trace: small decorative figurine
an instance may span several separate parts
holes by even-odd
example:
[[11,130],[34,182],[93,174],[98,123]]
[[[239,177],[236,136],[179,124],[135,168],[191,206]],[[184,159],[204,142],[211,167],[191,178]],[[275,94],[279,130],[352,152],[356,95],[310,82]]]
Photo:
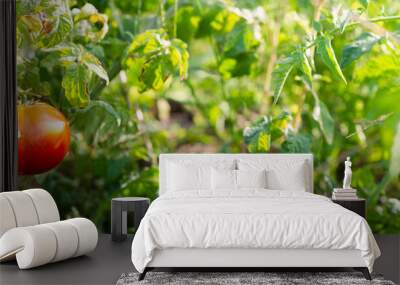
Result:
[[350,157],[347,157],[347,159],[345,162],[344,180],[343,181],[343,189],[352,189],[351,185],[352,173],[352,168],[351,170],[352,162],[350,161]]

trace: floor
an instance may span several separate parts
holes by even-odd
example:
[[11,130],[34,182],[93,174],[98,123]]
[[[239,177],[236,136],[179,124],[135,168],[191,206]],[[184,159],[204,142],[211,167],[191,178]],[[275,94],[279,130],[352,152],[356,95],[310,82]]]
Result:
[[374,267],[374,271],[384,275],[385,279],[391,280],[397,284],[400,284],[400,235],[375,235],[375,238],[378,244],[381,251],[381,257],[376,260]]
[[[99,243],[97,249],[92,253],[88,255],[28,270],[18,270],[16,263],[12,262],[5,263],[0,265],[0,285],[26,284],[115,284],[121,274],[125,272],[130,272],[135,271],[130,260],[130,249],[132,237],[128,238],[125,242],[115,243],[111,241],[110,235],[102,234],[99,239]],[[385,278],[393,281],[398,284],[400,283],[400,235],[377,235],[376,239],[382,251],[382,257],[376,261],[374,271],[383,274]]]
[[132,237],[123,242],[117,243],[111,241],[111,235],[101,234],[99,240],[96,250],[87,256],[83,256],[27,270],[19,270],[15,262],[11,262],[0,264],[0,285],[27,284],[98,284],[115,284],[122,273],[135,271],[130,259],[130,253]]

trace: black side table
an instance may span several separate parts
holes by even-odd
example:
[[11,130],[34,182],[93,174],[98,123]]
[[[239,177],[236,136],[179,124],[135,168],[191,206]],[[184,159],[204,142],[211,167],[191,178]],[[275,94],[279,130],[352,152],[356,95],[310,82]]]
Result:
[[139,197],[121,197],[119,198],[113,198],[111,204],[111,235],[113,241],[124,241],[127,237],[127,212],[134,212],[134,226],[136,230],[139,225],[141,220],[144,216],[149,206],[150,202],[149,198]]
[[345,208],[356,213],[364,218],[366,217],[366,201],[365,199],[355,198],[357,199],[347,200],[340,200],[332,199],[333,202],[340,205]]

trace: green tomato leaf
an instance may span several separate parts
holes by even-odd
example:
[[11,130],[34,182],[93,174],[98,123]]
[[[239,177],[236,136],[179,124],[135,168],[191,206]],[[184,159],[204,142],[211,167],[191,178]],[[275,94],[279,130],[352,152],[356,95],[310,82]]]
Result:
[[167,35],[164,30],[149,30],[138,35],[133,41],[129,47],[127,57],[124,64],[128,67],[128,78],[132,84],[138,87],[141,92],[151,89],[156,90],[161,90],[168,78],[178,73],[181,79],[185,79],[187,77],[189,58],[189,54],[187,50],[187,44],[178,39],[169,40]]
[[371,33],[363,33],[352,43],[348,45],[347,45],[343,48],[341,62],[340,64],[342,68],[344,68],[362,56],[370,51],[376,43],[380,42],[382,38],[378,36]]
[[219,63],[220,74],[225,78],[237,77],[247,75],[253,75],[257,73],[259,63],[257,49],[261,42],[260,28],[258,22],[253,19],[254,15],[250,10],[245,11],[240,9],[220,12],[216,17],[216,19],[222,18],[219,20],[214,22],[214,24],[226,21],[228,24],[219,30],[220,32],[214,34],[213,37],[217,49],[221,51]]
[[107,86],[109,82],[109,78],[107,73],[105,69],[103,68],[102,64],[99,59],[98,59],[92,54],[90,52],[84,51],[81,60],[86,67],[91,71],[104,80],[105,79]]
[[263,117],[254,123],[249,127],[245,128],[243,134],[245,142],[248,146],[249,151],[253,153],[256,152],[265,152],[269,150],[271,141],[270,128],[271,130],[271,123],[268,117]]
[[82,65],[89,71],[88,76],[92,73],[96,74],[97,76],[106,81],[106,85],[109,83],[109,79],[108,75],[101,62],[98,58],[88,51],[81,45],[70,43],[63,43],[50,48],[43,50],[49,52],[54,52],[58,57],[59,62],[66,68],[77,65],[77,64]]
[[76,34],[88,38],[92,41],[97,42],[103,39],[107,33],[109,28],[108,25],[108,15],[99,13],[97,9],[90,3],[86,3],[81,9],[75,8],[71,11],[74,16],[75,30]]
[[[292,120],[292,117],[290,113],[286,112],[283,112],[278,115],[274,117],[270,120],[271,122],[271,131],[274,132],[274,129],[280,131],[278,136],[283,135],[283,134],[286,130],[290,121]],[[274,138],[277,138],[277,135],[275,135]]]
[[269,151],[271,143],[271,135],[266,131],[262,131],[258,133],[257,138],[257,139],[250,143],[249,146],[249,151],[253,153],[258,152],[265,152]]
[[168,43],[163,40],[166,38],[166,34],[164,30],[159,29],[157,30],[148,30],[136,36],[130,45],[128,49],[128,53],[131,57],[134,56],[147,56],[156,55],[161,52],[164,47],[166,46],[162,46]]
[[71,32],[73,24],[69,9],[64,1],[32,0],[20,1],[17,6],[17,31],[16,31],[18,43],[22,44],[23,41],[36,48],[44,48],[53,46],[63,41]]
[[43,27],[39,15],[29,14],[27,15],[22,15],[18,20],[22,22],[27,27],[30,32],[39,32],[41,31]]
[[309,86],[311,89],[312,85],[312,69],[309,61],[305,53],[300,49],[294,53],[296,63],[299,67],[301,71],[304,76],[306,82]]
[[315,98],[315,104],[313,112],[313,118],[317,121],[324,136],[326,140],[329,144],[332,144],[334,136],[334,121],[326,105],[316,97]]
[[189,65],[189,54],[187,50],[187,44],[184,42],[178,39],[173,39],[171,42],[171,47],[170,45],[169,51],[171,56],[170,58],[173,66],[177,66],[179,71],[179,75],[182,80],[187,78],[188,69]]
[[400,171],[400,121],[397,125],[397,128],[393,143],[391,150],[391,157],[389,165],[389,175],[392,177],[396,177],[399,175]]
[[224,57],[221,61],[218,68],[219,72],[224,79],[228,79],[234,77],[247,76],[245,75],[251,76],[257,74],[259,61],[258,55],[254,52],[246,52],[248,53],[243,53],[233,58],[228,57]]
[[342,79],[345,84],[347,84],[346,78],[343,74],[339,64],[336,58],[335,53],[333,49],[331,44],[331,40],[327,37],[323,35],[318,35],[316,42],[317,54],[322,61],[329,69],[332,73],[341,79]]
[[[195,35],[198,29],[201,18],[199,13],[194,7],[188,6],[184,6],[178,10],[177,19],[177,37],[182,40],[188,43],[190,42]],[[173,25],[173,23],[170,24]]]
[[240,19],[240,17],[227,9],[220,9],[218,13],[215,16],[215,17],[210,24],[211,28],[215,31],[213,32],[224,34],[222,33],[227,33],[231,32],[235,25]]
[[158,91],[162,89],[164,85],[164,82],[168,79],[169,75],[169,63],[162,57],[157,57],[144,69],[140,77],[147,88],[150,88],[154,90]]
[[54,23],[54,27],[52,29],[50,33],[42,33],[37,44],[39,48],[47,48],[52,47],[62,42],[70,33],[72,29],[73,25],[72,21],[69,15],[70,14],[60,14],[56,19]]
[[58,57],[58,59],[62,66],[66,67],[72,64],[79,62],[79,59],[82,52],[83,48],[82,46],[71,43],[67,42],[69,43],[60,43],[53,47],[43,49],[44,52],[53,53]]
[[271,144],[271,139],[278,139],[282,137],[287,130],[288,124],[291,118],[290,114],[286,112],[283,112],[274,118],[263,117],[255,122],[249,127],[245,128],[243,134],[245,143],[247,144],[250,152],[265,152],[269,151]]
[[75,131],[79,131],[87,143],[93,147],[102,142],[103,143],[107,142],[112,144],[117,143],[118,136],[114,137],[116,130],[121,124],[121,117],[112,105],[104,101],[90,101],[87,107],[77,110],[74,114],[71,121],[71,125]]
[[299,134],[289,133],[282,145],[282,151],[286,153],[310,153],[311,151],[311,140],[310,136],[306,135]]
[[218,70],[221,75],[224,79],[228,79],[232,77],[232,74],[237,64],[236,60],[231,58],[224,58],[220,64]]
[[286,81],[289,75],[293,69],[295,67],[296,63],[295,59],[291,56],[288,56],[278,61],[276,65],[272,74],[272,85],[274,100],[274,104],[276,104],[281,94]]
[[101,109],[111,116],[115,121],[118,127],[121,123],[121,118],[120,116],[110,104],[105,101],[93,100],[92,100],[86,108],[80,109],[77,110],[77,113],[83,113],[94,112],[90,114],[92,116],[98,112],[98,109]]
[[260,42],[254,35],[254,31],[251,25],[249,25],[246,21],[242,20],[235,25],[232,31],[223,38],[224,42],[224,56],[230,57],[234,57],[247,52],[254,50],[259,46]]
[[65,74],[62,81],[62,86],[64,89],[66,97],[72,106],[77,107],[84,107],[88,105],[89,101],[88,83],[87,82],[89,76],[86,69],[84,65],[78,64],[74,64],[66,68]]

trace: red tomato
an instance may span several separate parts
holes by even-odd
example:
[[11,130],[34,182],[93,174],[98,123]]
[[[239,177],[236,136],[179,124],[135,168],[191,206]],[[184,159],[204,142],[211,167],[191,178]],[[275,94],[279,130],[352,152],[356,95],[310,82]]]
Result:
[[55,167],[63,160],[69,149],[70,139],[70,130],[68,122],[62,113],[55,108],[45,103],[33,103],[35,104],[18,105],[18,152],[19,156],[18,165],[20,175],[31,175],[45,172]]

